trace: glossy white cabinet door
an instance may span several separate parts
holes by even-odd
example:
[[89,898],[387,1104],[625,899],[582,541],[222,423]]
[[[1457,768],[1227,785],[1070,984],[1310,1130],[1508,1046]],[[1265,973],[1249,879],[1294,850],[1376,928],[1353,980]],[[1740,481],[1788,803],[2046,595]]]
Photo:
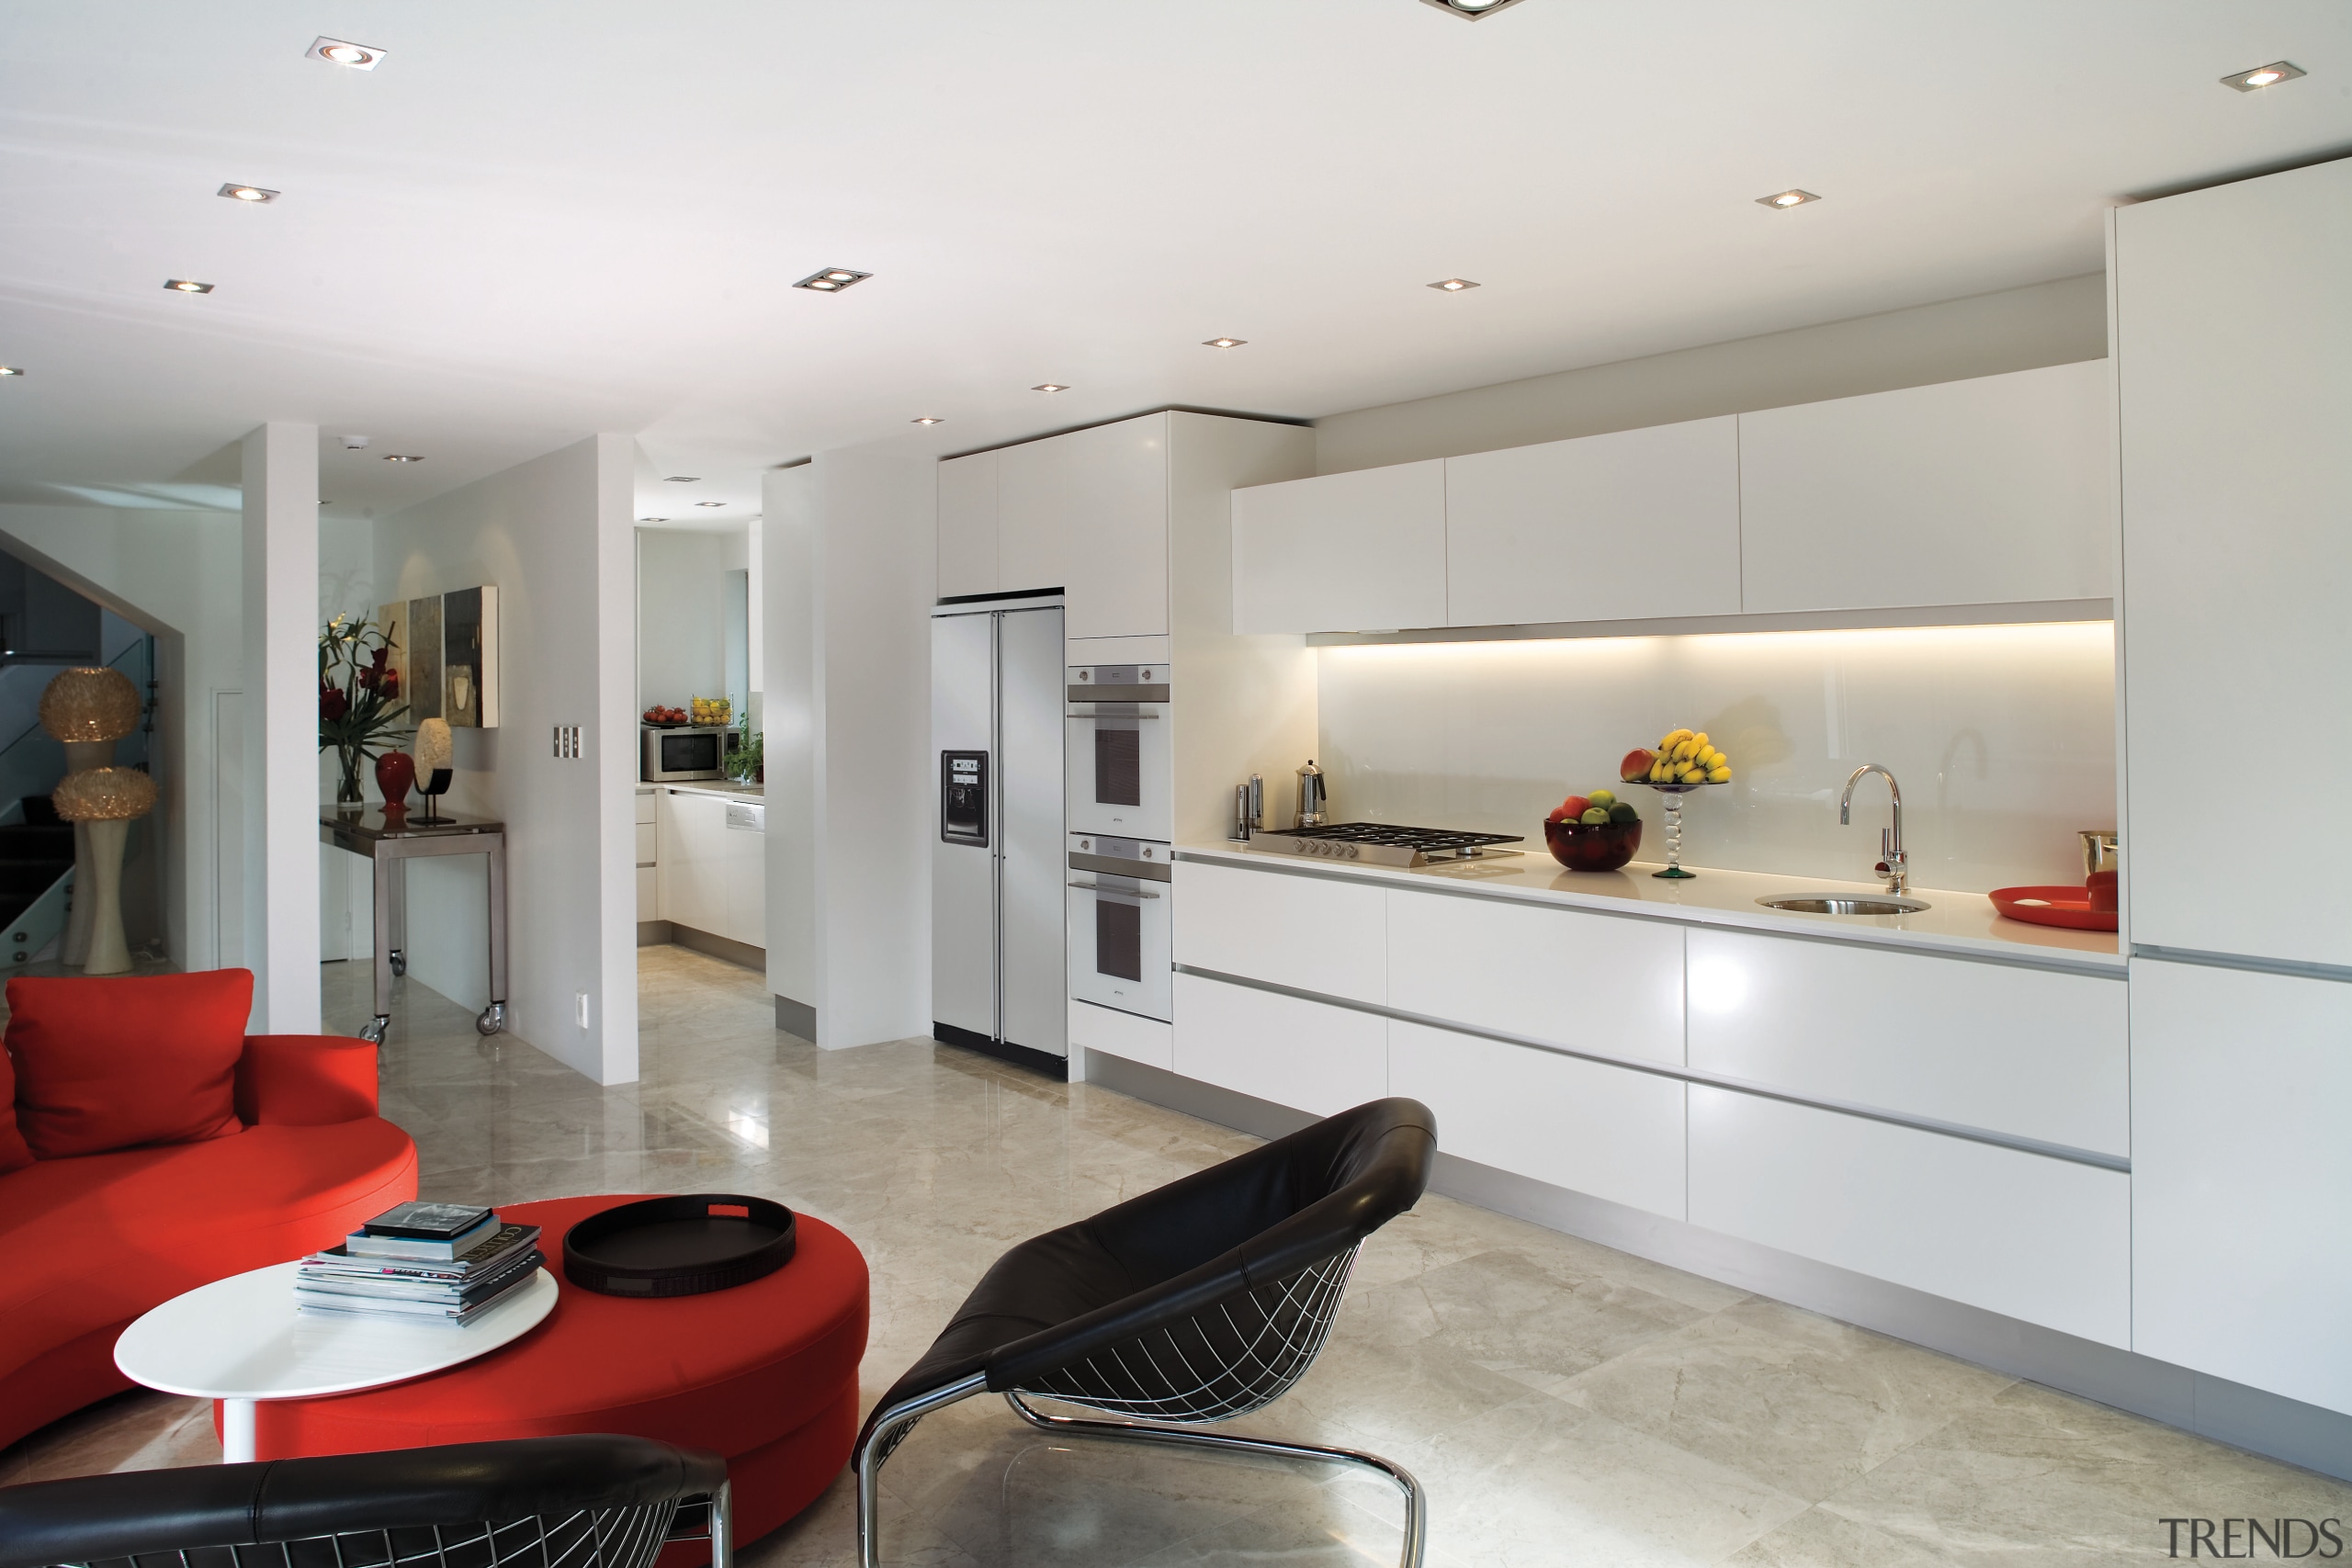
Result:
[[1320,1116],[1332,1115],[1386,1094],[1385,1020],[1373,1015],[1181,974],[1175,976],[1174,1071],[1187,1077]]
[[1738,415],[1744,609],[1749,613],[2011,603],[2109,597],[2113,592],[2111,397],[2109,363],[2102,359]]
[[1388,1093],[1418,1099],[1433,1110],[1444,1151],[1484,1165],[1675,1219],[1685,1217],[1685,1085],[1676,1080],[1390,1019],[1388,1025]]
[[2131,1329],[2131,1177],[2117,1172],[1693,1084],[1690,1089],[1690,1221],[1707,1228],[2103,1343],[2128,1348]]
[[1068,1040],[1073,1053],[1080,1048],[1108,1054],[1169,1071],[1174,1071],[1173,1032],[1170,1023],[1072,999],[1068,1010]]
[[1741,610],[1739,457],[1736,419],[1725,416],[1445,459],[1448,625],[1464,626],[1736,614]]
[[998,453],[992,450],[941,462],[937,471],[937,592],[941,598],[998,592]]
[[1443,895],[1390,891],[1387,919],[1388,1006],[1407,1011],[1604,1054],[1680,1064],[1683,1059],[1683,929],[1672,924]]
[[637,919],[641,922],[660,919],[659,874],[656,867],[648,865],[636,868]]
[[1428,460],[1241,489],[1233,491],[1234,628],[1241,634],[1379,630],[1446,625],[1445,459]]
[[725,934],[728,919],[724,886],[724,867],[728,852],[724,799],[704,795],[673,792],[662,795],[659,827],[663,852],[658,871],[660,918],[714,934]]
[[[2352,163],[2340,161],[2124,208],[2115,213],[2124,554],[2121,648],[2127,766],[2123,837],[2130,934],[2136,944],[2352,966],[2352,735],[2345,697],[2352,672]],[[2256,862],[2276,862],[2281,881],[2249,880]],[[2249,822],[2261,824],[2256,844],[2242,838]]]
[[1690,1066],[1802,1095],[1904,1113],[2122,1157],[2131,1153],[2127,987],[2115,980],[1872,948],[1693,929],[1687,939]]
[[997,591],[1006,592],[1057,587],[1066,590],[1065,637],[1165,636],[1168,632],[1168,427],[1165,414],[1153,414],[1001,449],[997,455]]
[[[764,830],[728,822],[724,810],[721,820],[727,824],[721,848],[723,858],[719,869],[724,922],[718,933],[747,945],[763,948],[766,945],[765,919]],[[755,814],[763,820],[764,812]]]
[[2134,1350],[2335,1411],[2352,1413],[2352,983],[2139,960],[2132,966]]
[[1385,889],[1371,885],[1187,861],[1173,867],[1173,953],[1176,963],[1377,1005],[1386,999]]

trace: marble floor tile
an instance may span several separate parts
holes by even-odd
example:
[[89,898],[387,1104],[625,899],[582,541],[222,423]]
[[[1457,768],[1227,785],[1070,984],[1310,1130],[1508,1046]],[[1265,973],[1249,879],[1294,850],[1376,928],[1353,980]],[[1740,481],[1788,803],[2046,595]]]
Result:
[[[1736,1562],[1748,1568],[1872,1568],[2142,1561],[2162,1554],[2161,1516],[2352,1517],[2352,1488],[1989,1372],[1709,1280],[1437,1196],[1368,1241],[1324,1354],[1295,1389],[1228,1429],[1379,1451],[1415,1471],[1430,1490],[1431,1568]],[[639,950],[641,1081],[605,1089],[514,1036],[480,1037],[470,1010],[403,979],[379,1066],[383,1111],[418,1139],[424,1196],[503,1202],[592,1191],[727,1190],[774,1197],[850,1233],[866,1258],[874,1293],[862,1388],[869,1404],[924,1350],[1006,1247],[1252,1147],[1252,1138],[1091,1086],[1068,1085],[922,1038],[830,1053],[776,1029],[761,976],[684,948]],[[1351,1467],[1210,1456],[1035,1432],[984,1397],[929,1416],[884,1470],[886,1562],[933,1568],[1209,1568],[1228,1563],[1331,1568],[1395,1562],[1402,1506],[1393,1485]],[[0,1484],[96,1471],[213,1462],[209,1405],[142,1392],[107,1400],[0,1450]],[[847,1568],[855,1562],[853,1488],[843,1476],[803,1516],[741,1552],[747,1568]],[[372,1011],[368,967],[341,963],[322,971],[327,1027],[355,1032]]]

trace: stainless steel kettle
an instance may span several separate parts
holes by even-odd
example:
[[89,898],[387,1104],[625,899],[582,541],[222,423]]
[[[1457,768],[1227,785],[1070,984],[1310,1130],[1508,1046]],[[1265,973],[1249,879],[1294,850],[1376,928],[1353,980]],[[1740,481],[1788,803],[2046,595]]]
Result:
[[1323,827],[1328,821],[1328,802],[1322,773],[1311,758],[1297,771],[1298,789],[1294,828]]

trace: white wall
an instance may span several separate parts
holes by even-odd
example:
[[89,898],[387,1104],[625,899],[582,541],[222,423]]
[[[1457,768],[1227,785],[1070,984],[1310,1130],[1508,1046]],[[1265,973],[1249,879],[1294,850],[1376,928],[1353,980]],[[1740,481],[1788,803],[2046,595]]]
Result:
[[[604,1084],[632,1081],[638,1073],[633,800],[636,771],[635,575],[628,438],[604,434],[525,463],[377,523],[377,599],[383,601],[489,583],[500,588],[502,728],[457,731],[449,809],[507,823],[510,1032]],[[485,999],[482,863],[468,856],[412,871],[408,946],[411,976],[471,1007]],[[552,727],[582,725],[586,757],[569,761],[553,757]],[[575,998],[590,996],[590,1023],[579,1025]]]
[[[242,691],[243,649],[241,519],[234,512],[211,512],[0,504],[0,545],[155,635],[162,702],[157,722],[159,807],[153,821],[162,856],[165,949],[175,961],[194,970],[242,962],[242,932],[232,929],[225,953],[220,922],[223,839],[216,788],[224,761],[233,774],[243,769],[238,742],[220,757],[215,718],[222,695]],[[242,840],[232,826],[227,846],[233,859]],[[232,906],[243,919],[232,866]]]
[[686,709],[690,697],[725,694],[722,638],[724,572],[729,564],[730,540],[740,555],[741,542],[722,533],[643,528],[636,532],[638,658],[636,697],[639,714],[657,704]]
[[271,421],[242,441],[243,561],[244,641],[244,957],[255,978],[250,1029],[267,1032],[313,1034],[321,1028],[317,755],[318,431],[312,423]]
[[[1838,826],[1837,795],[1853,767],[1874,761],[1893,770],[1905,792],[1906,845],[1917,886],[1981,892],[2008,885],[2080,882],[2076,830],[2116,825],[2112,628],[2104,623],[1325,648],[1319,649],[1321,765],[1340,818],[1517,833],[1541,856],[1543,815],[1567,794],[1616,785],[1619,759],[1677,727],[1702,728],[1732,758],[1738,785],[1686,797],[1684,861],[1694,865],[1866,882],[1889,813],[1883,780],[1857,786],[1852,827]],[[1663,860],[1663,815],[1654,791],[1625,787],[1646,824],[1640,859]]]
[[2093,274],[2028,287],[1327,416],[1316,422],[1318,472],[1328,473],[1482,451],[2103,357],[2108,354],[2104,275]]
[[935,464],[929,458],[836,451],[768,476],[765,497],[766,719],[769,740],[770,988],[816,1010],[819,1045],[837,1048],[928,1033],[930,1026],[929,882],[929,615],[934,584]]

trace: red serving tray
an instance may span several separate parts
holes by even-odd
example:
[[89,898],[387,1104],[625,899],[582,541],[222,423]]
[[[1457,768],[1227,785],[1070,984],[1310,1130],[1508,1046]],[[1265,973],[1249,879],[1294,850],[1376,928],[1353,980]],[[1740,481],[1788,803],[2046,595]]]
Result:
[[[1993,890],[1988,896],[2001,916],[2025,922],[2070,929],[2111,931],[2119,931],[2118,911],[2092,909],[2086,888],[2077,885],[2013,886]],[[2043,900],[2041,904],[2027,905],[2020,901],[2027,899]]]

